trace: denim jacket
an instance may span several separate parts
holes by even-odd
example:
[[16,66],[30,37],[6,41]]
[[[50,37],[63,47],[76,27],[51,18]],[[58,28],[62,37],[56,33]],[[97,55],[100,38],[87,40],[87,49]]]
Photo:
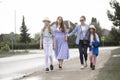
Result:
[[[76,26],[74,30],[70,33],[69,32],[68,36],[72,36],[77,33],[76,44],[79,44],[79,41],[82,40],[81,37],[81,31],[82,31],[80,27],[82,26],[79,25],[77,26]],[[87,35],[89,27],[86,23],[85,25],[86,29],[86,37],[85,35],[84,40],[87,40],[88,38],[88,33]]]

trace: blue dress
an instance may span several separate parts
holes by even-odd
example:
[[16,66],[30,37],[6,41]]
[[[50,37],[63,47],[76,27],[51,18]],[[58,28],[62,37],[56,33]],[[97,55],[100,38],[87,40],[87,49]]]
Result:
[[55,24],[53,27],[52,27],[54,32],[56,43],[56,47],[55,51],[56,59],[68,59],[69,57],[69,51],[68,44],[66,40],[64,38],[67,33],[63,32],[62,31],[57,29]]

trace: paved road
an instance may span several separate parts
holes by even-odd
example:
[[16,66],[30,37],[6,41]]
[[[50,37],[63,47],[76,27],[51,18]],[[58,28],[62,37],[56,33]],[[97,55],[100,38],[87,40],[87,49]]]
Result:
[[[3,80],[7,80],[23,76],[24,75],[32,73],[39,70],[42,66],[43,68],[44,62],[44,57],[43,50],[31,50],[29,51],[36,54],[19,55],[10,57],[2,58],[0,58],[0,80],[3,79]],[[79,50],[73,49],[70,50],[71,54],[70,53],[71,58],[78,56],[77,51]],[[54,58],[54,62],[56,62],[55,58]],[[53,55],[54,56],[54,52]]]
[[[70,60],[65,62],[64,69],[61,71],[58,70],[56,66],[55,71],[51,72],[51,74],[45,74],[43,69],[44,59],[44,54],[42,52],[44,51],[35,50],[31,50],[31,52],[37,52],[36,54],[24,55],[9,57],[5,58],[1,58],[0,61],[0,80],[10,80],[21,77],[25,75],[33,74],[29,76],[22,79],[21,80],[49,80],[47,79],[46,75],[47,76],[49,77],[53,76],[53,78],[49,79],[50,80],[60,80],[64,77],[65,77],[63,73],[71,73],[70,75],[65,75],[68,76],[72,75],[72,73],[75,73],[77,72],[78,74],[82,72],[86,72],[85,71],[89,72],[89,68],[85,69],[84,71],[80,71],[79,66],[80,66],[79,61],[78,59],[73,59],[76,57],[78,57],[78,49],[70,49],[70,58],[71,56]],[[103,47],[105,48],[100,48],[100,53],[101,53],[98,60],[97,68],[100,69],[107,60],[108,59],[110,55],[110,51],[116,48],[119,48],[117,47]],[[54,59],[55,64],[56,64],[56,60]],[[74,66],[73,64],[73,63],[77,62],[76,63]],[[71,66],[66,66],[66,65],[70,65]],[[57,76],[57,74],[59,75],[61,76]],[[67,78],[64,80],[68,80]],[[90,79],[85,79],[88,80]],[[74,62],[72,63],[70,62]],[[96,71],[98,71],[97,69]],[[63,75],[60,75],[61,74]]]

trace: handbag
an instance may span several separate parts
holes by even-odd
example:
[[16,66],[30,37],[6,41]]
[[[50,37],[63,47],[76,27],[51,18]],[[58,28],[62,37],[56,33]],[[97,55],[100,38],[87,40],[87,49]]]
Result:
[[80,43],[84,45],[89,45],[89,40],[80,40]]
[[83,44],[85,45],[88,45],[89,43],[89,41],[87,40],[83,40]]

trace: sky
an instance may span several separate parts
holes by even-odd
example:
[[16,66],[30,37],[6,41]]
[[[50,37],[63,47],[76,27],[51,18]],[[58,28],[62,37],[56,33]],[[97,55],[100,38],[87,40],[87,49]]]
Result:
[[[42,21],[45,17],[49,17],[52,22],[56,20],[58,16],[62,16],[64,20],[69,20],[73,22],[74,24],[75,22],[79,23],[79,20],[81,15],[85,15],[87,19],[86,22],[88,25],[91,21],[91,18],[95,16],[100,23],[101,27],[106,29],[110,30],[112,25],[112,22],[108,20],[107,13],[106,15],[107,10],[111,10],[109,3],[112,0],[0,0],[0,34],[3,33],[8,33],[15,32],[15,25],[16,27],[16,33],[20,34],[20,29],[22,22],[22,17],[24,14],[25,20],[25,22],[31,36],[34,36],[34,34],[40,32],[42,27],[43,27],[43,23]],[[16,12],[16,16],[15,18],[15,14]],[[120,3],[120,0],[116,0],[119,1]]]

